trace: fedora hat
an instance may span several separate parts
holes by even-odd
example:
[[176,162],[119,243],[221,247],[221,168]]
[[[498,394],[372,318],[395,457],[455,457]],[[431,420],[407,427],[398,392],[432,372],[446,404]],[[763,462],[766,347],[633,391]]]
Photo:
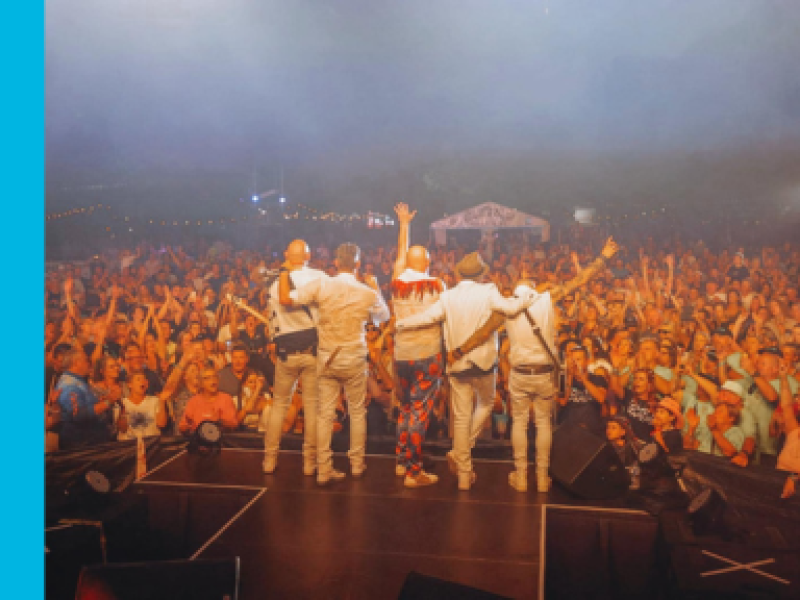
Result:
[[665,397],[659,402],[658,406],[667,410],[676,417],[676,429],[683,429],[684,423],[684,418],[681,412],[680,406],[677,401],[670,397]]
[[461,278],[472,279],[478,279],[488,271],[489,267],[483,260],[477,252],[472,252],[462,258],[460,262],[457,264],[455,269],[457,273]]

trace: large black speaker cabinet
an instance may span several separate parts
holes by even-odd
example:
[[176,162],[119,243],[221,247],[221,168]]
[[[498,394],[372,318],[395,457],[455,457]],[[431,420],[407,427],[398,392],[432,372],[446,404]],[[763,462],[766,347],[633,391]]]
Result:
[[607,442],[581,427],[573,424],[563,424],[553,432],[550,469],[553,478],[574,494],[591,499],[607,499],[622,495],[630,486],[630,477],[614,449]]
[[421,574],[412,571],[408,574],[397,600],[510,600],[505,597],[464,585]]
[[233,600],[238,599],[239,579],[239,557],[224,559],[188,560],[100,565],[87,567],[82,570],[78,584],[76,600]]

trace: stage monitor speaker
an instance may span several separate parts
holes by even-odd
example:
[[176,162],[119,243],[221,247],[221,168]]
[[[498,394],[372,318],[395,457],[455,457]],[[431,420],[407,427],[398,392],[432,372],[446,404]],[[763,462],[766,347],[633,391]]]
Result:
[[550,470],[554,479],[576,495],[592,499],[604,499],[616,497],[625,493],[630,484],[630,477],[613,447],[604,440],[578,425],[564,423],[553,432]]
[[101,565],[86,567],[81,571],[75,600],[234,600],[238,599],[240,565],[238,556],[229,559],[188,560]]
[[464,585],[424,575],[411,571],[405,581],[397,600],[510,600],[505,597]]

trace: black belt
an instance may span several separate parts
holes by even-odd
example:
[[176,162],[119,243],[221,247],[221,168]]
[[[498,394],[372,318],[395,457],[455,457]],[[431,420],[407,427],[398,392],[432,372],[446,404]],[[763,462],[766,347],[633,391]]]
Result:
[[316,355],[316,346],[310,346],[310,347],[303,349],[291,351],[287,350],[285,355],[289,356],[299,354],[305,354]]
[[536,375],[552,373],[554,370],[554,366],[551,362],[551,364],[541,365],[526,365],[514,366],[513,370],[521,374],[530,375]]

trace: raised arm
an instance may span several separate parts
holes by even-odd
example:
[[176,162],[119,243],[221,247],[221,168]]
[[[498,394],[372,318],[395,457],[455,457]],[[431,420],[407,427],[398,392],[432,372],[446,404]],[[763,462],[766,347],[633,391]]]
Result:
[[606,265],[606,261],[613,257],[618,252],[618,246],[613,237],[609,237],[606,242],[600,256],[593,261],[587,266],[572,280],[562,285],[555,288],[551,292],[551,299],[555,303],[578,288],[584,285],[604,269]]
[[397,253],[393,274],[393,278],[398,278],[406,268],[406,257],[409,246],[409,237],[410,223],[414,218],[416,211],[410,212],[407,205],[401,202],[394,207],[395,212],[398,218],[399,227]]
[[668,278],[666,286],[665,294],[666,298],[671,296],[674,282],[674,255],[669,254],[665,259],[668,269]]
[[784,418],[784,423],[785,431],[787,435],[798,427],[798,421],[793,409],[793,400],[788,372],[785,363],[782,362],[780,366],[780,404]]

